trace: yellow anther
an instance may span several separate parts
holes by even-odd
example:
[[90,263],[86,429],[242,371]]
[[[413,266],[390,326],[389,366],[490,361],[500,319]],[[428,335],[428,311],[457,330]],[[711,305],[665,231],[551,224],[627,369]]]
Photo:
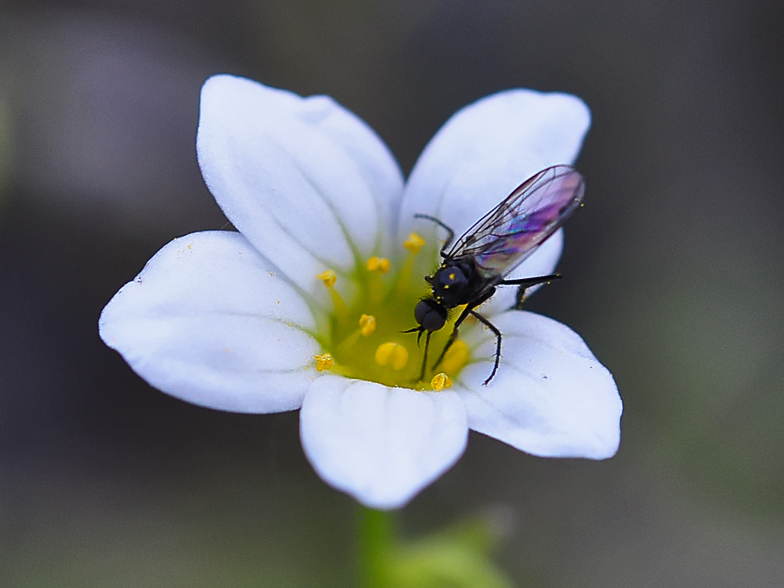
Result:
[[374,316],[370,315],[362,314],[359,320],[360,329],[362,336],[367,337],[373,333],[376,329],[376,320]]
[[431,380],[431,386],[434,391],[440,391],[446,388],[450,388],[453,384],[451,379],[447,375],[446,373],[442,372],[435,375]]
[[336,273],[332,269],[328,269],[323,272],[317,275],[316,277],[324,282],[325,286],[331,288],[335,283],[337,279]]
[[407,240],[403,243],[404,247],[414,254],[418,253],[425,244],[426,243],[424,239],[416,233],[412,232],[409,236]]
[[445,372],[456,374],[467,364],[470,357],[469,349],[466,343],[462,340],[458,339],[454,343],[449,349],[441,363],[440,366]]
[[347,307],[337,290],[334,288],[337,278],[335,271],[331,269],[328,269],[317,275],[317,279],[322,280],[335,307],[335,313],[340,323],[345,325],[349,319]]
[[316,368],[318,372],[320,372],[331,369],[334,363],[334,360],[331,354],[327,353],[321,355],[315,355],[314,357],[316,361]]
[[390,263],[388,259],[384,258],[380,258],[376,256],[372,256],[374,257],[369,258],[366,265],[368,271],[372,272],[374,271],[378,271],[381,273],[387,273],[390,267]]
[[405,367],[409,358],[408,350],[403,346],[397,343],[391,342],[386,342],[379,346],[375,353],[375,359],[378,364],[382,366],[389,366],[398,371]]

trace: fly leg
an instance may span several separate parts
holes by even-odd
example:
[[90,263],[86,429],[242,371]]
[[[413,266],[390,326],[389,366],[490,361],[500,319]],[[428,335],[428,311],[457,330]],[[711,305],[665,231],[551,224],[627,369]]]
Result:
[[485,386],[492,380],[496,373],[499,366],[501,349],[502,337],[500,330],[496,327],[487,319],[471,309],[470,314],[472,315],[489,328],[496,336],[496,350],[493,370],[488,378],[484,381],[483,385]]
[[454,239],[454,231],[448,226],[437,218],[428,215],[422,214],[415,214],[414,217],[429,220],[437,224],[448,232],[447,237],[442,246],[440,250],[440,254],[442,258],[446,257],[445,252],[446,250],[451,244]]
[[420,382],[424,380],[426,368],[427,359],[428,351],[430,340],[432,333],[431,331],[427,331],[426,338],[426,342],[424,351],[422,364],[421,371],[419,377],[417,381]]
[[425,329],[421,326],[400,332],[403,333],[410,333],[417,332],[417,347],[419,345],[423,332],[426,332],[426,340],[421,370],[417,381],[422,381],[425,375],[428,352],[430,340],[432,333],[432,331]]
[[447,352],[457,338],[459,326],[471,312],[471,307],[467,306],[459,316],[454,325],[453,329],[447,342],[441,353],[436,361],[433,365],[434,370],[438,367],[444,358]]
[[517,292],[515,302],[511,309],[516,310],[521,310],[525,295],[525,291],[532,286],[549,282],[555,279],[561,279],[562,275],[556,274],[537,277],[507,280],[502,281],[497,285],[519,285]]
[[[447,352],[457,338],[459,327],[469,314],[473,314],[478,317],[473,311],[474,308],[480,305],[491,297],[495,293],[495,288],[492,288],[478,299],[468,304],[455,322],[453,329],[445,346],[432,368],[435,370],[444,358]],[[484,322],[486,319],[480,319]]]

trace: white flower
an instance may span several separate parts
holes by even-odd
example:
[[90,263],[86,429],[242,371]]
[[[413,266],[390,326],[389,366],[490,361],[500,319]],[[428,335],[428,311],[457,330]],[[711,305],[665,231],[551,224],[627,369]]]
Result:
[[[526,311],[510,311],[515,289],[503,288],[480,309],[503,333],[502,365],[489,385],[481,386],[492,369],[496,338],[478,322],[464,322],[458,343],[439,368],[453,378],[452,388],[435,391],[417,381],[423,355],[414,335],[399,332],[415,326],[413,307],[429,289],[423,277],[438,265],[439,234],[433,224],[413,218],[415,213],[433,214],[460,234],[531,174],[551,165],[574,161],[591,118],[585,104],[574,96],[515,89],[489,96],[457,112],[428,144],[405,186],[399,168],[383,142],[359,119],[326,96],[302,97],[244,79],[220,74],[203,86],[197,144],[199,162],[207,185],[238,232],[204,231],[173,240],[153,257],[135,280],[124,286],[102,312],[99,331],[106,344],[119,351],[141,377],[164,392],[202,406],[237,412],[268,413],[301,408],[301,437],[307,457],[324,480],[373,508],[398,508],[450,467],[464,451],[469,427],[538,456],[608,458],[618,449],[622,406],[613,378],[574,331],[555,321]],[[515,277],[551,274],[562,248],[561,230],[510,276]],[[449,324],[431,340],[431,359],[444,346]],[[413,231],[426,236],[426,245],[417,253],[416,235],[403,246]],[[435,387],[452,383],[440,375]]]

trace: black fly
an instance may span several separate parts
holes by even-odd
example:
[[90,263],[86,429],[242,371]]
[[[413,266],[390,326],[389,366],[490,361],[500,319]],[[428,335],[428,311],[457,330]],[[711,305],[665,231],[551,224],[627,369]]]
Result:
[[450,308],[466,305],[455,322],[452,333],[433,367],[437,367],[458,336],[458,329],[467,316],[471,315],[488,327],[497,338],[494,366],[484,385],[488,384],[496,374],[500,359],[502,335],[498,328],[474,309],[493,296],[497,286],[518,285],[515,309],[520,309],[526,288],[560,278],[558,274],[510,280],[504,279],[558,229],[580,204],[584,194],[584,182],[582,176],[570,166],[558,165],[542,170],[524,182],[505,199],[467,230],[453,245],[454,231],[436,217],[417,213],[414,217],[432,221],[447,231],[447,237],[440,250],[443,260],[438,270],[431,276],[424,277],[432,288],[432,296],[423,299],[415,306],[414,315],[419,326],[404,332],[418,332],[418,342],[424,332],[426,339],[420,381],[424,378],[431,334],[445,326]]

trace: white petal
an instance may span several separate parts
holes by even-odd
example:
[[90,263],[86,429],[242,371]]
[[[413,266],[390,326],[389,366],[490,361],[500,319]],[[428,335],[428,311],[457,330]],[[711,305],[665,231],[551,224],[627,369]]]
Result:
[[[199,161],[206,183],[227,216],[258,250],[304,290],[314,292],[321,301],[327,297],[314,275],[330,267],[340,273],[349,273],[383,247],[402,189],[402,176],[393,158],[376,134],[359,119],[326,96],[305,98],[242,78],[222,75],[210,78],[203,86],[197,144]],[[343,279],[337,287],[343,288],[350,282]]]
[[401,507],[452,465],[464,451],[467,439],[467,428],[464,407],[458,395],[452,392],[427,393],[401,388],[389,388],[373,382],[353,380],[335,376],[326,376],[315,381],[305,397],[301,413],[301,434],[304,450],[316,470],[324,480],[372,508],[388,509]]
[[496,339],[490,331],[477,327],[465,335],[470,347],[480,340],[484,342],[472,351],[473,358],[487,358],[466,367],[460,374],[460,382],[469,389],[461,393],[465,401],[470,427],[534,455],[553,457],[583,457],[602,459],[614,456],[620,441],[620,422],[622,403],[611,374],[593,355],[580,336],[564,325],[546,317],[528,312],[510,311],[494,317],[493,322],[503,333],[502,362],[497,374],[487,387],[481,384],[490,374]]
[[[494,94],[464,108],[453,115],[431,140],[415,165],[405,190],[400,220],[400,236],[407,235],[413,226],[413,215],[418,212],[435,216],[453,228],[458,236],[500,202],[525,180],[542,169],[560,163],[572,163],[577,156],[590,123],[590,113],[584,102],[572,95],[517,89]],[[421,221],[417,221],[417,231],[433,231]]]
[[171,241],[153,257],[135,280],[125,285],[106,306],[99,322],[100,335],[106,344],[120,352],[135,371],[152,385],[167,393],[198,405],[239,412],[268,413],[298,408],[315,375],[314,369],[307,370],[320,347],[309,334],[315,327],[312,313],[294,288],[270,269],[268,264],[241,234],[230,232],[205,232],[193,234]]

